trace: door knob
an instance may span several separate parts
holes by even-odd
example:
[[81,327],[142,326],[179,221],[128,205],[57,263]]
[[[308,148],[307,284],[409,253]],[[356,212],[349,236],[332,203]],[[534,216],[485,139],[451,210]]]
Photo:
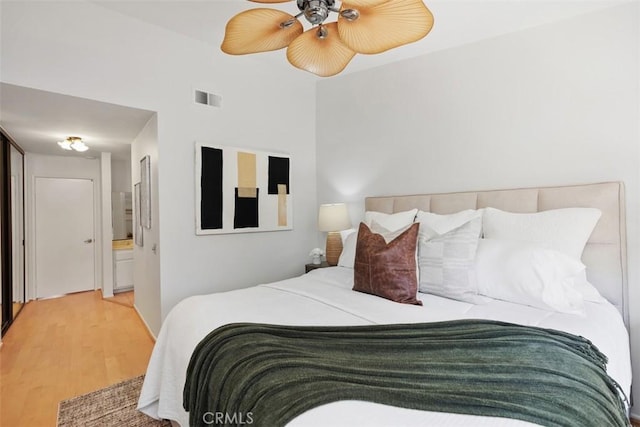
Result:
[[91,238],[89,239],[83,240],[85,241],[83,242],[88,244],[93,242],[93,238],[92,240]]

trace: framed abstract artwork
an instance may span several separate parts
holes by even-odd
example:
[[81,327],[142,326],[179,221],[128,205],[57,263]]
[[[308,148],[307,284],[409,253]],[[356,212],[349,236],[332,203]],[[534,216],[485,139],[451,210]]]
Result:
[[140,161],[140,183],[141,185],[140,189],[141,193],[141,223],[144,228],[150,229],[151,227],[151,171],[150,156],[146,154]]
[[134,233],[135,245],[143,247],[143,228],[141,222],[141,196],[140,191],[141,183],[139,182],[134,185],[134,195],[135,213],[134,218]]
[[195,164],[196,212],[196,234],[201,235],[291,230],[293,228],[291,178],[291,159],[288,154],[241,148],[196,143]]

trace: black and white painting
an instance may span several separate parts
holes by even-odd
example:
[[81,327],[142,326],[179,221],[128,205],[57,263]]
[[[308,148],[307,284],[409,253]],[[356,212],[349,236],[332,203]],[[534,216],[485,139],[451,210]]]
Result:
[[241,148],[196,143],[196,234],[219,234],[287,230],[292,230],[292,221],[291,160],[288,154]]

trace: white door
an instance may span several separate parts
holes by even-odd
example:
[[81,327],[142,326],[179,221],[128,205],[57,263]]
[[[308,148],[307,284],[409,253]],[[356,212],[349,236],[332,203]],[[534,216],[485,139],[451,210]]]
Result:
[[35,187],[35,272],[36,291],[38,299],[95,289],[94,226],[94,206],[93,181],[84,179],[43,178],[36,178]]

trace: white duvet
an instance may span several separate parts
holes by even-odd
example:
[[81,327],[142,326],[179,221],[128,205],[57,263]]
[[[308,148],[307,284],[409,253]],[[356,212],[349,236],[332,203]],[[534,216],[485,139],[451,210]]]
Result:
[[[489,319],[561,330],[588,338],[609,358],[607,369],[609,375],[618,382],[628,397],[631,383],[630,357],[627,332],[618,311],[608,303],[586,303],[587,317],[552,312],[496,300],[482,305],[475,305],[426,294],[418,294],[424,306],[413,306],[396,303],[374,296],[352,291],[354,270],[338,267],[314,270],[308,274],[295,278],[245,289],[188,298],[181,302],[169,313],[162,327],[152,354],[138,404],[139,410],[155,418],[169,419],[184,427],[188,426],[188,414],[182,407],[182,395],[187,367],[194,348],[212,330],[225,324],[237,322],[251,322],[290,325],[358,325],[441,321],[459,319]],[[420,411],[358,401],[342,401],[321,406],[306,412],[290,422],[288,426],[480,426],[526,426],[532,423],[509,419]]]

